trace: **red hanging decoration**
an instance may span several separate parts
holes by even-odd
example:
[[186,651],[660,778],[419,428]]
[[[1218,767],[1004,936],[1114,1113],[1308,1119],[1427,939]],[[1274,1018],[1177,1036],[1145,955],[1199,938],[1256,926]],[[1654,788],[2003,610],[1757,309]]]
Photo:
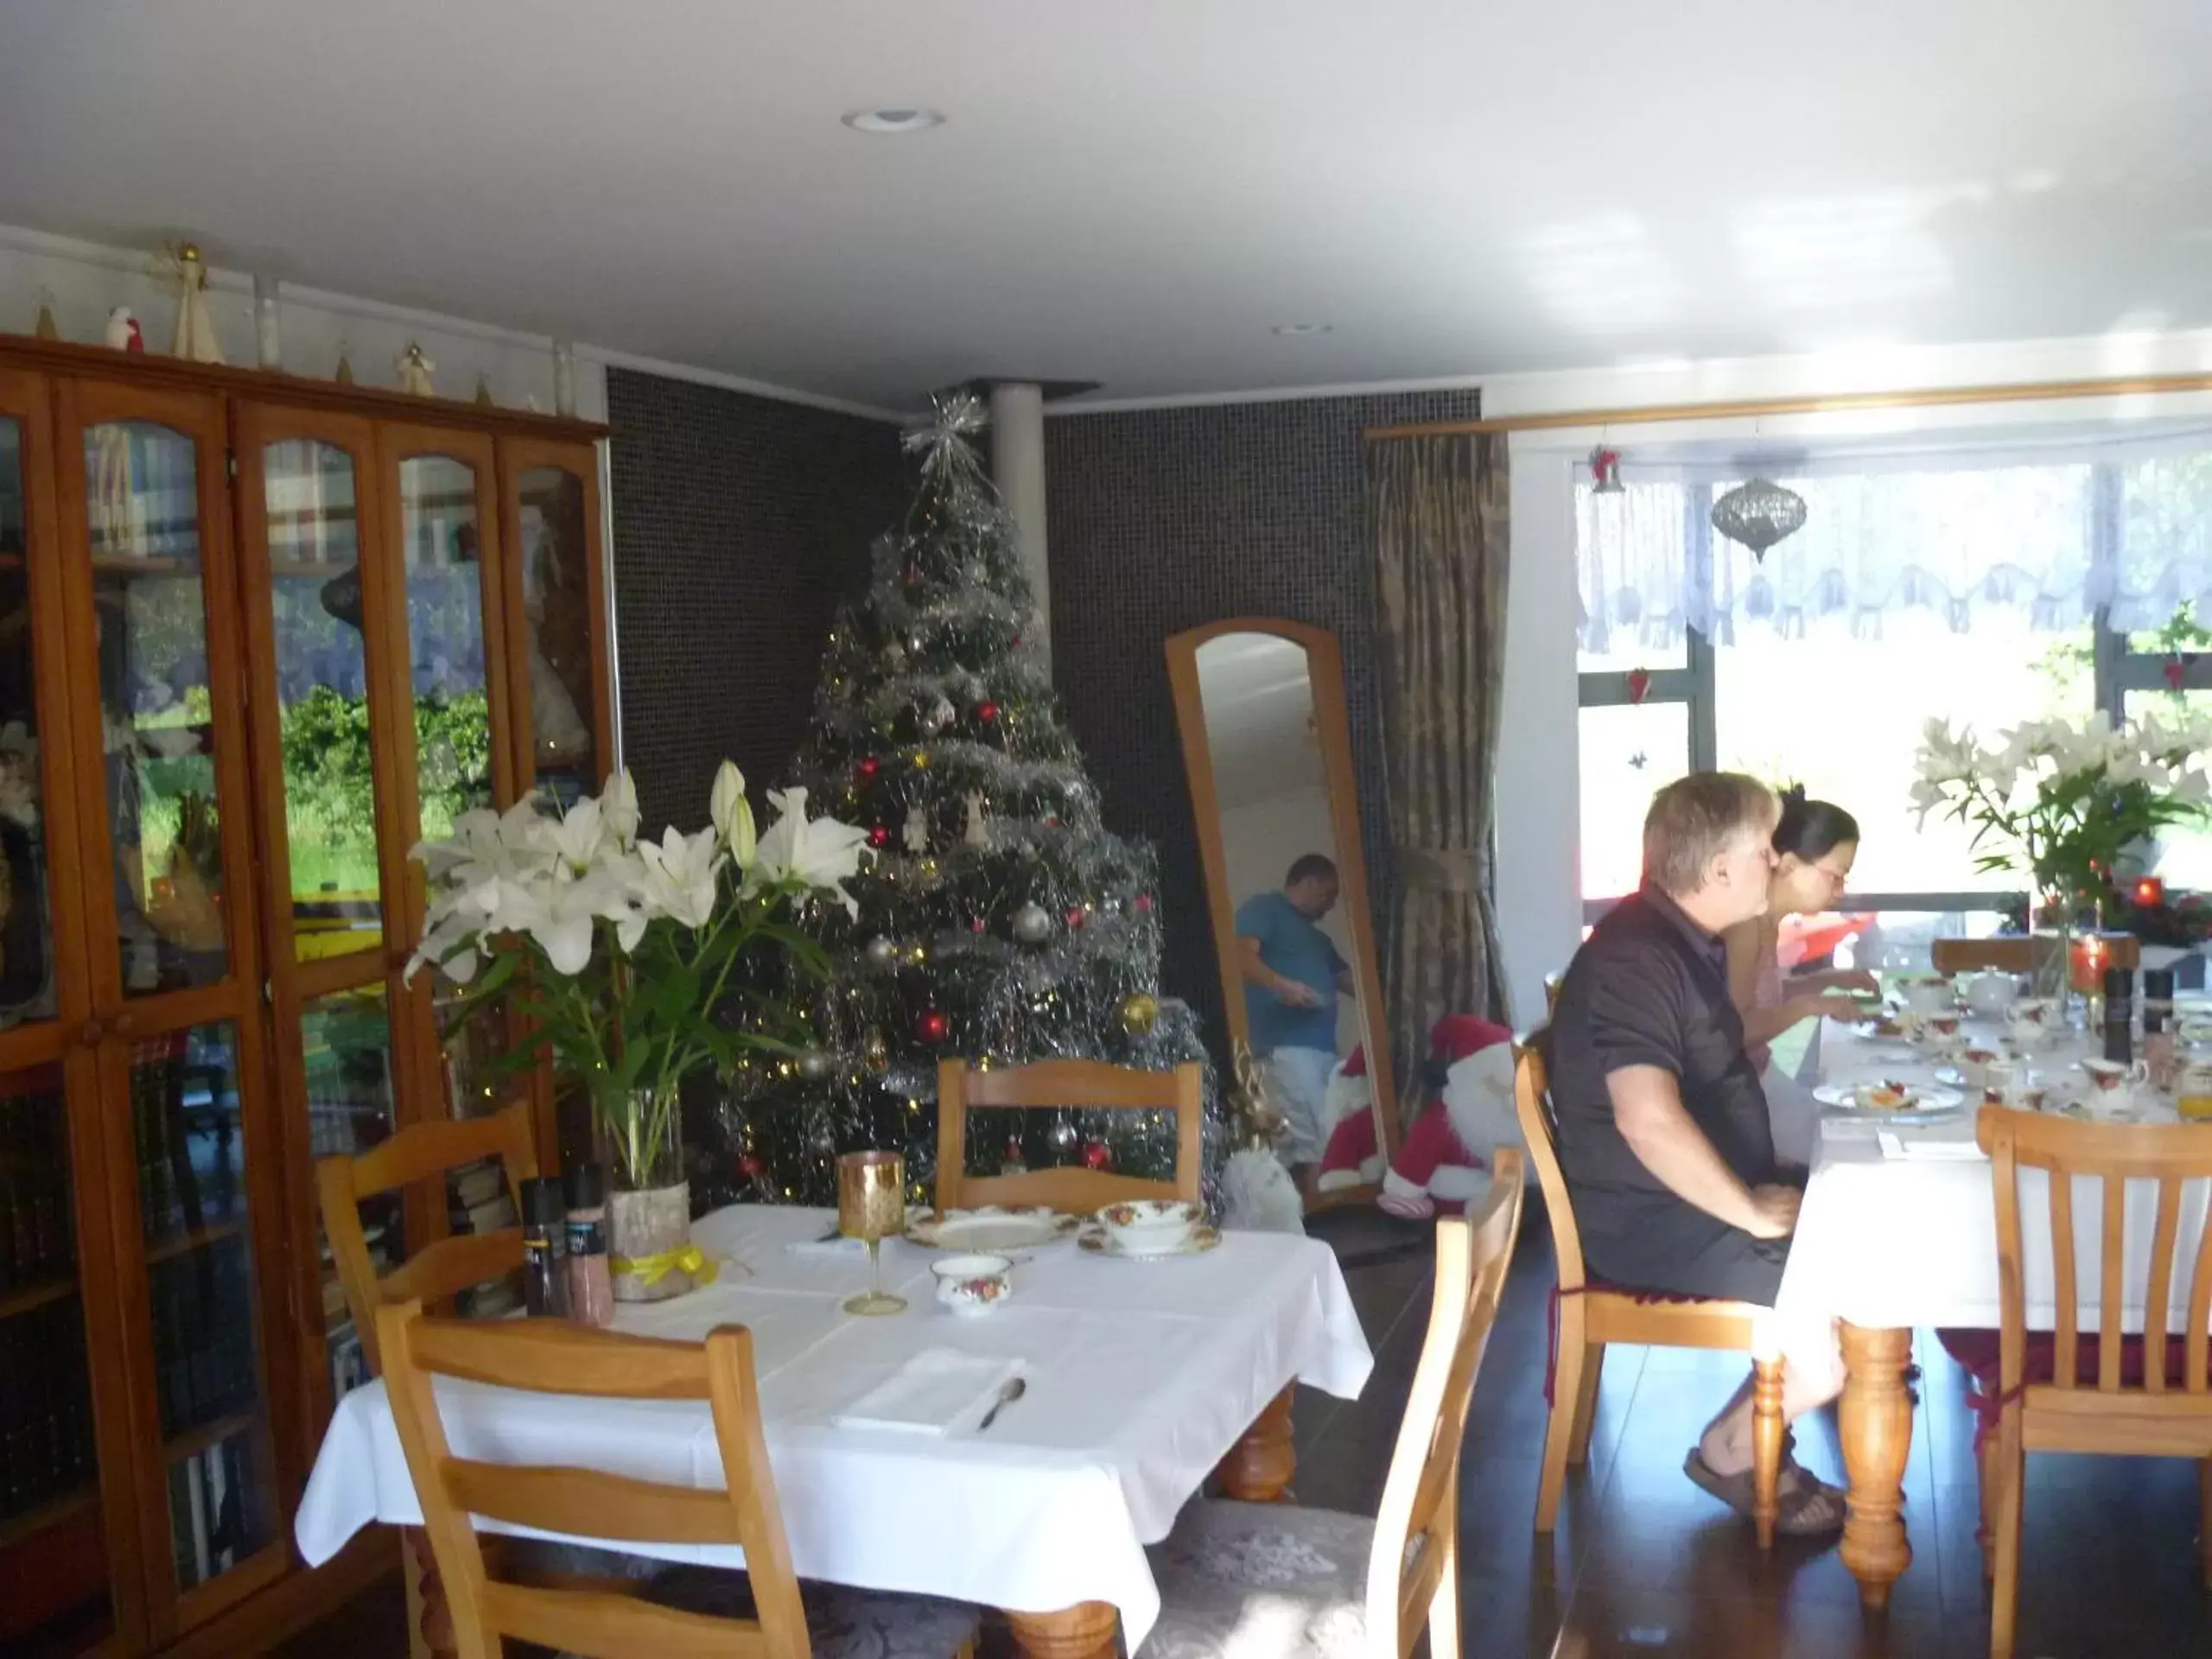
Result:
[[1084,926],[1087,918],[1086,911],[1082,906],[1070,906],[1065,913],[1064,919],[1067,927],[1071,931],[1079,931]]
[[1017,1174],[1027,1173],[1025,1154],[1019,1137],[1009,1137],[1006,1142],[1001,1173],[1007,1174]]
[[1108,1169],[1112,1162],[1110,1150],[1103,1141],[1093,1140],[1086,1144],[1083,1151],[1082,1157],[1084,1166],[1091,1170],[1101,1171]]
[[747,1153],[736,1160],[736,1169],[741,1177],[749,1180],[758,1178],[765,1167],[763,1160],[755,1154]]
[[2183,690],[2188,667],[2187,661],[2177,654],[2163,665],[2163,673],[2169,688],[2177,694]]
[[926,1009],[918,1017],[915,1028],[918,1036],[922,1041],[932,1045],[943,1044],[950,1033],[950,1019],[942,1010]]
[[1621,455],[1618,450],[1601,446],[1593,449],[1588,461],[1593,477],[1593,493],[1599,494],[1624,494],[1625,487],[1618,474]]
[[1631,703],[1639,706],[1644,702],[1650,688],[1652,677],[1649,671],[1638,666],[1628,671],[1626,677]]
[[1153,910],[1154,902],[1152,894],[1141,893],[1134,899],[1134,907],[1140,913],[1148,913]]
[[863,783],[870,782],[877,777],[880,768],[880,760],[874,756],[864,756],[856,764],[855,771],[858,777]]
[[891,832],[887,825],[877,824],[870,828],[867,838],[871,848],[880,849],[888,846],[891,840]]
[[980,935],[987,931],[987,924],[985,918],[980,916],[970,918],[970,932]]
[[995,721],[1000,713],[999,707],[994,701],[986,700],[979,705],[976,711],[977,719],[983,723],[990,723]]

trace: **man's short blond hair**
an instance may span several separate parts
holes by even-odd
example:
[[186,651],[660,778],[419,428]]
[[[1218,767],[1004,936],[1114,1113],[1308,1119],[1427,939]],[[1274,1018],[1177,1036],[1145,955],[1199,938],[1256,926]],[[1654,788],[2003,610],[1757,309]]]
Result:
[[1694,772],[1664,786],[1654,797],[1643,826],[1643,878],[1671,895],[1688,895],[1701,887],[1710,861],[1726,851],[1731,842],[1745,828],[1769,830],[1777,810],[1776,797],[1767,785],[1745,774],[1724,772]]

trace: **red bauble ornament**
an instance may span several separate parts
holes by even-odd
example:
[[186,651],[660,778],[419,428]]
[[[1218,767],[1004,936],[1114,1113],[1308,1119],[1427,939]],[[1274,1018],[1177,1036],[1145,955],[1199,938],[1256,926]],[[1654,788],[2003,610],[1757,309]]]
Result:
[[891,839],[891,831],[887,825],[878,824],[872,827],[868,833],[868,840],[871,848],[880,849],[887,846]]
[[877,757],[865,755],[856,764],[856,774],[862,782],[871,781],[877,776],[880,767],[880,763]]
[[2182,691],[2187,671],[2187,662],[2182,658],[2177,656],[2169,660],[2164,666],[2162,671],[2170,689],[2177,692]]
[[1065,913],[1064,919],[1067,927],[1071,931],[1077,931],[1083,928],[1087,918],[1086,912],[1081,906],[1070,906]]
[[1110,1150],[1104,1141],[1092,1141],[1085,1145],[1082,1156],[1084,1166],[1092,1170],[1106,1170],[1111,1164]]
[[747,1179],[758,1179],[765,1166],[763,1160],[756,1154],[747,1153],[737,1160],[736,1167],[740,1175]]
[[1149,893],[1139,893],[1134,900],[1134,907],[1139,913],[1148,913],[1154,909],[1154,899]]
[[986,931],[987,925],[985,918],[979,916],[971,918],[969,925],[972,933],[981,934]]
[[1632,705],[1640,705],[1643,703],[1650,688],[1652,677],[1649,671],[1641,667],[1630,670],[1627,676],[1627,684]]
[[998,705],[995,702],[987,700],[979,705],[976,712],[978,721],[987,723],[995,721],[1000,712]]
[[950,1019],[942,1010],[926,1009],[918,1018],[916,1023],[917,1036],[923,1041],[933,1045],[940,1044],[945,1040],[950,1032]]

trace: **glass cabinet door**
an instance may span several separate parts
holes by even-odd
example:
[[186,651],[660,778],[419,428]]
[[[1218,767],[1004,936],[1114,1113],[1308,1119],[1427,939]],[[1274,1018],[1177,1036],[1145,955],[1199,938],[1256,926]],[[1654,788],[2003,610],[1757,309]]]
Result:
[[99,1192],[79,1188],[100,1166],[96,1066],[76,1046],[89,1007],[72,770],[50,385],[32,376],[0,371],[0,1652],[79,1653],[143,1631],[124,1386],[112,1367],[94,1376],[89,1354],[114,1351],[120,1332]]
[[60,455],[81,468],[64,534],[80,841],[86,856],[92,1010],[78,1043],[95,1056],[111,1209],[137,1218],[137,1246],[118,1262],[117,1301],[124,1316],[138,1433],[136,1504],[156,1642],[215,1613],[284,1570],[270,1415],[271,1365],[288,1382],[289,1362],[264,1341],[263,1277],[282,1261],[281,1171],[262,1100],[262,990],[253,890],[243,652],[230,540],[223,420],[213,397],[88,382],[62,384],[57,400]]

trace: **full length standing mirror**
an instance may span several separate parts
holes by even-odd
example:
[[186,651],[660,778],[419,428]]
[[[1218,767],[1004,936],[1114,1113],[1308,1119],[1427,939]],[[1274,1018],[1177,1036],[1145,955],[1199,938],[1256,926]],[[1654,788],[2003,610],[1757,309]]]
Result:
[[[1380,994],[1340,657],[1333,633],[1278,619],[1234,619],[1173,635],[1166,647],[1193,806],[1230,1030],[1258,1058],[1271,1101],[1291,1122],[1277,1153],[1300,1176],[1309,1208],[1372,1198],[1382,1166],[1398,1144],[1396,1101]],[[1345,1114],[1370,1113],[1373,1135],[1338,1132]]]

